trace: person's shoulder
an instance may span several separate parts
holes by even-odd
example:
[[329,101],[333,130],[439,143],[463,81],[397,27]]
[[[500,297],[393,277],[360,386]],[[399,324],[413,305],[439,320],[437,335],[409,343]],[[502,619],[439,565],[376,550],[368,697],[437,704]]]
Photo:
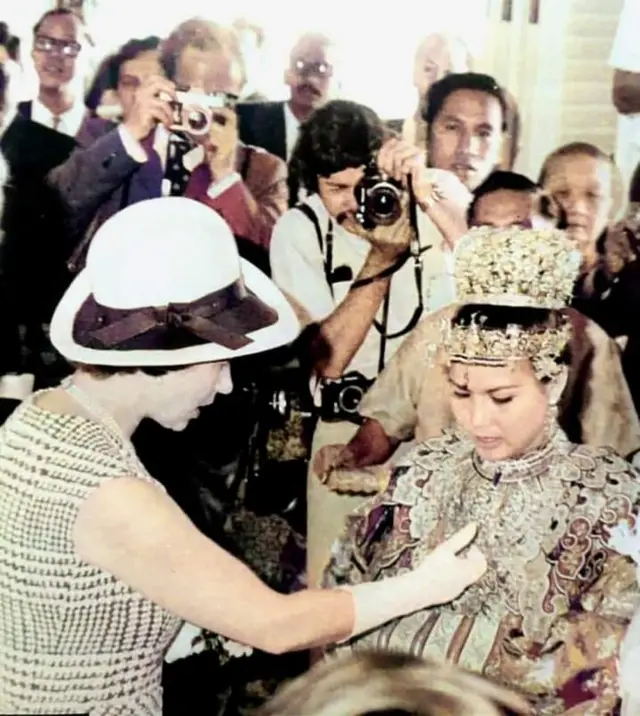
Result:
[[[317,231],[312,220],[299,207],[292,207],[283,213],[276,222],[273,230],[271,242],[271,253],[281,251],[286,253],[291,246],[304,247],[314,246],[318,249]],[[309,207],[318,218],[321,228],[323,224],[323,216],[308,198],[303,204]]]
[[253,175],[260,181],[264,181],[272,178],[276,175],[281,178],[286,176],[287,170],[286,162],[281,158],[261,147],[250,145],[244,145],[245,157],[249,158],[249,171]]

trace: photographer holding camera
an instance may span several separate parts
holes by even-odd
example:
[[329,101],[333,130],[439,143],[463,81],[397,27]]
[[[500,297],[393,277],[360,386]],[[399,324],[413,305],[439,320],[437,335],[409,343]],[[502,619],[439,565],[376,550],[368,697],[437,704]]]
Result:
[[[240,251],[255,263],[267,264],[267,249],[274,223],[287,207],[286,165],[282,160],[263,150],[239,142],[235,106],[245,81],[245,70],[237,38],[223,27],[197,18],[180,24],[161,45],[158,54],[142,46],[136,55],[134,43],[129,43],[120,51],[118,94],[122,107],[122,120],[118,125],[100,118],[88,119],[83,130],[83,146],[48,177],[68,209],[69,231],[80,241],[88,231],[90,236],[107,218],[128,205],[147,199],[171,195],[185,196],[206,204],[223,216],[240,242]],[[75,259],[82,263],[84,250]]]
[[[273,278],[291,299],[307,316],[308,351],[314,375],[312,387],[319,417],[313,441],[312,455],[324,446],[353,435],[357,429],[357,410],[360,399],[422,315],[453,300],[453,287],[447,259],[448,249],[465,229],[465,210],[471,196],[453,174],[424,168],[424,157],[416,148],[395,137],[387,137],[382,123],[372,110],[350,101],[334,100],[319,108],[302,126],[290,166],[291,174],[307,190],[308,200],[284,214],[275,226],[270,253]],[[333,540],[342,527],[343,519],[360,500],[329,492],[311,473],[308,480],[307,557],[309,585],[317,583]]]

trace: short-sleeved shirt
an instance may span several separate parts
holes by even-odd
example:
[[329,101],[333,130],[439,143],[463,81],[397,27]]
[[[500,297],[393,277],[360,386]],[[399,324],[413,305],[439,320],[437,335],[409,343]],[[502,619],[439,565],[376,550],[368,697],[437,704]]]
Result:
[[[273,278],[280,288],[305,310],[312,322],[320,322],[327,318],[346,297],[351,285],[364,266],[370,247],[366,240],[349,232],[333,220],[333,253],[332,268],[348,267],[351,278],[329,285],[326,278],[323,252],[314,226],[309,218],[296,208],[286,212],[275,225],[270,248],[270,259]],[[422,294],[425,312],[435,311],[454,299],[454,287],[449,254],[443,249],[443,237],[425,214],[419,211],[419,227],[422,246],[433,246],[423,254]],[[419,296],[413,261],[409,260],[393,275],[390,286],[387,334],[395,334],[408,325],[419,303]],[[368,378],[374,378],[379,372],[380,334],[376,328],[372,327],[347,369],[358,371]],[[320,197],[314,193],[304,201],[314,212],[318,219],[324,242],[328,230],[330,217]],[[406,336],[387,341],[385,357],[388,361]],[[382,309],[377,316],[378,321],[382,321]]]

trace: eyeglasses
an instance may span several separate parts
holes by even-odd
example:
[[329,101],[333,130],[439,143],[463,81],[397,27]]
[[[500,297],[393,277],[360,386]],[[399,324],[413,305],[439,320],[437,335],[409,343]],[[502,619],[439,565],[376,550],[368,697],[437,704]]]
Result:
[[59,54],[66,58],[76,58],[80,52],[81,48],[80,44],[76,42],[58,39],[43,35],[37,35],[34,40],[34,49],[48,54]]
[[333,67],[329,63],[323,62],[306,62],[302,60],[299,60],[294,63],[293,68],[298,75],[303,76],[314,75],[318,77],[331,77],[333,74]]

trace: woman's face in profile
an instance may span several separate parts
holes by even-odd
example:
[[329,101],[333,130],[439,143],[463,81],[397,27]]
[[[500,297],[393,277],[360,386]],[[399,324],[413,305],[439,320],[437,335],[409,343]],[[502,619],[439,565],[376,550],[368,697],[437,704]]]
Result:
[[530,361],[521,359],[502,366],[469,365],[460,363],[451,363],[448,374],[451,408],[457,424],[470,436],[480,457],[490,461],[499,461],[518,457],[538,445],[544,440],[548,407],[547,391],[534,374]]

